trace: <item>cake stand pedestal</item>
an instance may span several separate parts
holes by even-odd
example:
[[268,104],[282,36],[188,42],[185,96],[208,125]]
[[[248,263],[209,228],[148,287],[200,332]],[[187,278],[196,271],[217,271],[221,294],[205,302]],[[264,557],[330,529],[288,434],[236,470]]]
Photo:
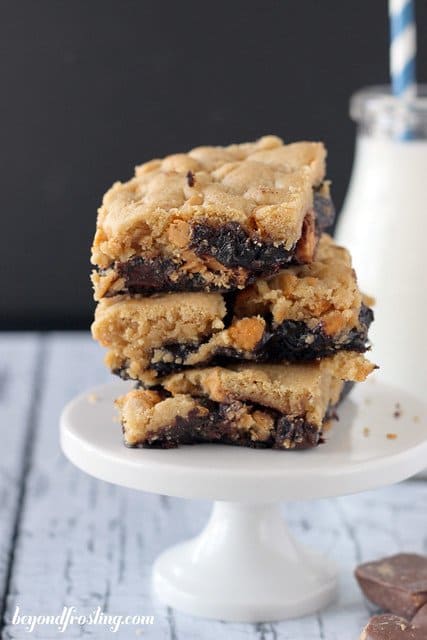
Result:
[[[287,451],[256,450],[220,445],[198,445],[169,450],[129,449],[123,446],[120,427],[113,419],[113,399],[131,387],[125,383],[115,382],[91,390],[75,399],[65,408],[61,417],[61,444],[66,457],[79,468],[97,478],[130,488],[173,496],[215,500],[214,508],[205,529],[195,538],[166,550],[156,561],[153,571],[153,586],[156,594],[164,603],[187,613],[229,621],[251,622],[272,621],[310,614],[328,605],[336,595],[338,570],[332,561],[303,547],[290,533],[279,511],[279,501],[307,500],[348,494],[372,489],[402,480],[425,468],[427,456],[427,407],[418,400],[383,383],[375,378],[356,388],[339,409],[340,420],[327,435],[327,444],[308,451]],[[397,401],[401,408],[400,417],[393,416]]]

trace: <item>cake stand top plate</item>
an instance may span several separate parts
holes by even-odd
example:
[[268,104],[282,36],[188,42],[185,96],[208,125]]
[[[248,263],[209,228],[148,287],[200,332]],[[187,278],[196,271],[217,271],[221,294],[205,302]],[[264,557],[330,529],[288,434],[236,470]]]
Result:
[[251,502],[314,499],[360,492],[397,482],[417,473],[427,466],[427,406],[419,400],[386,384],[374,376],[366,382],[357,386],[339,409],[339,420],[326,435],[326,444],[307,451],[280,451],[244,448],[214,444],[203,444],[166,450],[154,449],[129,449],[123,445],[122,436],[112,401],[131,387],[128,383],[114,382],[90,390],[71,401],[61,415],[61,446],[66,456],[79,468],[97,478],[131,488],[178,497]]

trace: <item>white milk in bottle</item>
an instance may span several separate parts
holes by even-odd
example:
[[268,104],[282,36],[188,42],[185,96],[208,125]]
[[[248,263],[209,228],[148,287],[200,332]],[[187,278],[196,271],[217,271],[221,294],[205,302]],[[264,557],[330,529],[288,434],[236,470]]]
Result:
[[381,379],[422,398],[427,398],[427,96],[426,89],[420,88],[419,96],[404,105],[388,93],[386,87],[376,87],[356,93],[351,102],[351,115],[358,123],[355,158],[349,189],[337,228],[337,241],[350,249],[361,289],[375,298],[375,320],[369,332],[373,346],[370,358],[381,367]]

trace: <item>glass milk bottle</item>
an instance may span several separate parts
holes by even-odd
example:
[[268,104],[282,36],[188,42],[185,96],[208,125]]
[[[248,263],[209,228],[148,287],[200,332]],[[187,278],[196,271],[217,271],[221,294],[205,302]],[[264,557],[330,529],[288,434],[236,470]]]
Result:
[[356,93],[351,100],[350,113],[358,126],[354,164],[349,188],[337,228],[336,239],[351,250],[360,286],[364,292],[375,297],[375,320],[369,333],[373,344],[371,359],[381,366],[381,379],[427,400],[427,87],[419,87],[418,97],[403,104],[391,95],[387,87],[372,87]]

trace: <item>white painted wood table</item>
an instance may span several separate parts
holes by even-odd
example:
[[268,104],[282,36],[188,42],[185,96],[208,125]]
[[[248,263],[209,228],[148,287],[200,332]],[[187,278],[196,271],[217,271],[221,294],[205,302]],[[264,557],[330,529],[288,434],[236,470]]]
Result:
[[[97,481],[77,470],[60,453],[58,441],[58,421],[62,406],[77,393],[110,378],[102,363],[103,354],[86,333],[55,333],[51,334],[0,334],[0,409],[2,433],[0,455],[0,598],[2,639],[39,638],[146,638],[178,640],[241,640],[356,640],[370,613],[351,575],[357,562],[404,550],[427,553],[427,482],[414,480],[386,489],[354,496],[282,506],[287,520],[302,541],[334,559],[342,568],[340,598],[337,603],[317,616],[274,624],[231,624],[192,618],[169,609],[154,601],[150,593],[150,571],[154,559],[165,547],[199,532],[209,513],[209,504],[140,493]],[[63,634],[53,625],[40,625],[30,634],[20,625],[12,624],[17,605],[22,615],[59,615],[64,606],[76,607],[76,613],[85,614],[98,607],[108,615],[154,615],[154,624],[141,626],[122,625],[115,634],[100,625],[70,625]]]

